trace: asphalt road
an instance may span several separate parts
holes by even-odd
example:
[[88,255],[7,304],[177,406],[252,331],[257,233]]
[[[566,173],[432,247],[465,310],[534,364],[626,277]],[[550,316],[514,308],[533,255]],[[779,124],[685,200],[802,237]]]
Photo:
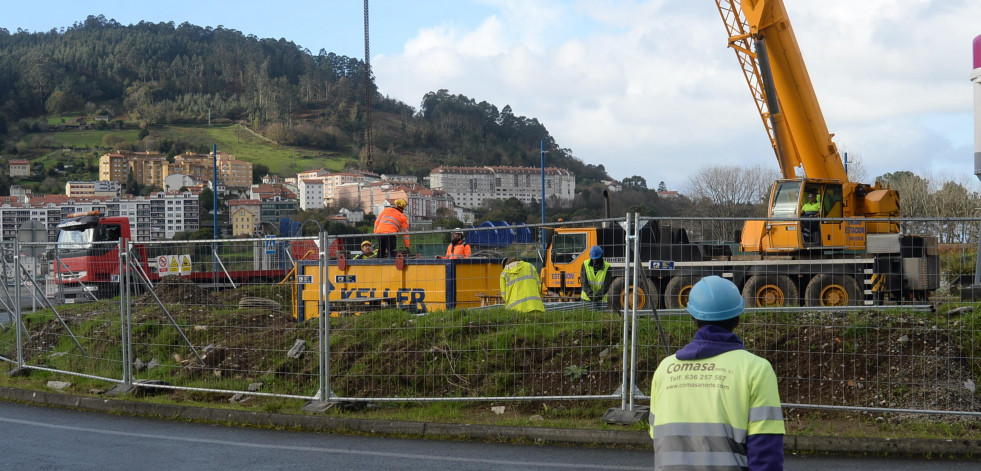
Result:
[[[653,453],[649,450],[540,446],[493,443],[386,438],[242,428],[109,415],[65,409],[24,405],[0,401],[0,426],[3,451],[0,455],[0,469],[73,470],[129,469],[154,470],[242,469],[257,470],[337,469],[352,470],[647,470],[653,469]],[[905,471],[976,470],[979,462],[859,458],[791,455],[787,457],[786,470],[892,470]]]

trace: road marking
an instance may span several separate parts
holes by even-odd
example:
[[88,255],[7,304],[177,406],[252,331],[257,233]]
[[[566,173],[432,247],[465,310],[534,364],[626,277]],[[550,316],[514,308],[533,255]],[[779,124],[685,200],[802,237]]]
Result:
[[609,470],[623,470],[627,471],[640,470],[649,470],[649,467],[598,465],[591,465],[579,463],[566,463],[500,460],[454,457],[439,455],[412,454],[344,449],[248,443],[222,440],[189,438],[177,436],[124,432],[92,428],[60,425],[41,422],[0,417],[0,422],[53,429],[148,439],[207,444],[249,448],[339,454],[429,460],[449,462],[488,464],[504,466],[522,466],[540,468],[596,469]]

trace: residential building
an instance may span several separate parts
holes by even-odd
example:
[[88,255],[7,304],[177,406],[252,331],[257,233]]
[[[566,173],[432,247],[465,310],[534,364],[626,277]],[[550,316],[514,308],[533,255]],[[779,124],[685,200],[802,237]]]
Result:
[[0,233],[5,241],[16,237],[16,230],[25,220],[32,219],[44,222],[49,229],[49,237],[52,242],[57,238],[56,224],[73,213],[95,211],[108,217],[126,217],[130,220],[131,232],[135,241],[159,240],[172,238],[175,233],[190,230],[197,230],[199,213],[197,196],[190,193],[171,194],[161,192],[147,197],[120,196],[104,197],[70,197],[66,195],[49,195],[32,197],[29,202],[12,199],[0,199]]
[[66,183],[65,192],[66,196],[73,197],[108,197],[119,196],[121,191],[121,183],[114,181],[70,181]]
[[200,181],[213,181],[216,167],[219,181],[227,187],[236,188],[248,188],[252,183],[252,163],[240,160],[230,154],[218,152],[216,156],[208,154],[195,154],[189,152],[175,156],[172,168],[172,173],[180,173]]
[[420,185],[395,185],[383,181],[368,184],[354,183],[342,185],[336,189],[338,199],[348,205],[361,208],[364,212],[378,214],[387,205],[399,198],[406,199],[408,204],[405,213],[410,220],[424,220],[435,219],[437,211],[441,208],[454,209],[454,200],[449,194],[443,191],[426,189]]
[[301,179],[298,184],[299,194],[299,203],[302,210],[314,210],[324,208],[324,184],[323,180],[317,179]]
[[253,237],[255,230],[255,226],[259,223],[261,214],[261,201],[257,200],[250,200],[241,199],[228,201],[229,213],[229,220],[232,225],[232,236],[238,236]]
[[368,172],[345,172],[343,173],[334,173],[325,175],[321,177],[324,183],[324,193],[325,205],[333,206],[340,203],[336,196],[336,188],[346,184],[359,183],[364,184],[381,181],[376,174]]
[[200,206],[199,195],[186,190],[186,192],[158,192],[150,196],[151,238],[155,240],[172,239],[177,232],[192,232],[198,230],[200,226]]
[[31,173],[30,172],[30,162],[26,160],[20,159],[15,160],[11,160],[9,163],[9,177],[29,177]]
[[285,199],[279,196],[276,196],[269,199],[263,199],[260,203],[260,222],[267,222],[272,223],[275,227],[279,228],[279,221],[281,218],[295,216],[299,205],[297,199]]
[[[481,207],[489,199],[505,200],[514,197],[526,204],[534,200],[541,201],[542,195],[541,169],[529,167],[491,167],[441,167],[434,169],[430,175],[430,185],[432,189],[445,191],[453,198],[455,205],[473,209]],[[545,168],[545,197],[547,202],[566,203],[573,201],[575,189],[575,175],[568,170],[555,168]]]

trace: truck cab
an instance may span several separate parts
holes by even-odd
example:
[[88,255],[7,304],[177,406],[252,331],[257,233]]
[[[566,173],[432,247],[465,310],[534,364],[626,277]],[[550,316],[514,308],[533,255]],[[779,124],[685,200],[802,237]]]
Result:
[[[639,231],[639,258],[641,266],[638,278],[628,287],[624,276],[627,238],[622,227],[561,227],[546,232],[547,247],[545,260],[541,274],[543,289],[548,297],[572,301],[579,300],[582,284],[580,277],[582,265],[589,260],[588,252],[595,244],[604,250],[604,260],[611,264],[610,275],[613,279],[609,295],[611,309],[619,310],[633,299],[633,291],[637,291],[637,309],[652,309],[659,305],[659,295],[671,272],[671,267],[660,268],[660,262],[668,263],[706,260],[706,253],[715,250],[704,245],[691,242],[686,229],[659,225],[658,221],[650,220]],[[718,247],[725,250],[730,247]]]
[[120,254],[119,249],[119,241],[128,241],[131,237],[129,219],[125,217],[103,217],[96,211],[71,214],[58,224],[59,233],[56,247],[51,257],[53,281],[46,293],[48,297],[54,297],[60,293],[66,300],[90,298],[85,292],[98,293],[95,297],[110,297],[118,294]]

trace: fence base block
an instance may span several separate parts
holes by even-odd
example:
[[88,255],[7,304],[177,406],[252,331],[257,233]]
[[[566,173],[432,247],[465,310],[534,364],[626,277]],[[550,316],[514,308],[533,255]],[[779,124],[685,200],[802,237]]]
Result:
[[301,410],[308,413],[322,413],[332,408],[339,403],[335,401],[312,401],[304,405]]
[[977,301],[981,300],[981,285],[977,284],[973,284],[970,286],[961,288],[961,301]]
[[12,377],[16,377],[27,376],[30,374],[30,368],[18,366],[8,371],[8,375]]
[[646,406],[635,406],[635,410],[627,410],[616,408],[611,408],[603,415],[602,419],[603,423],[619,425],[630,425],[639,422],[647,422],[650,409]]
[[110,397],[114,397],[128,395],[132,393],[137,389],[135,385],[118,384],[107,390],[104,395]]

